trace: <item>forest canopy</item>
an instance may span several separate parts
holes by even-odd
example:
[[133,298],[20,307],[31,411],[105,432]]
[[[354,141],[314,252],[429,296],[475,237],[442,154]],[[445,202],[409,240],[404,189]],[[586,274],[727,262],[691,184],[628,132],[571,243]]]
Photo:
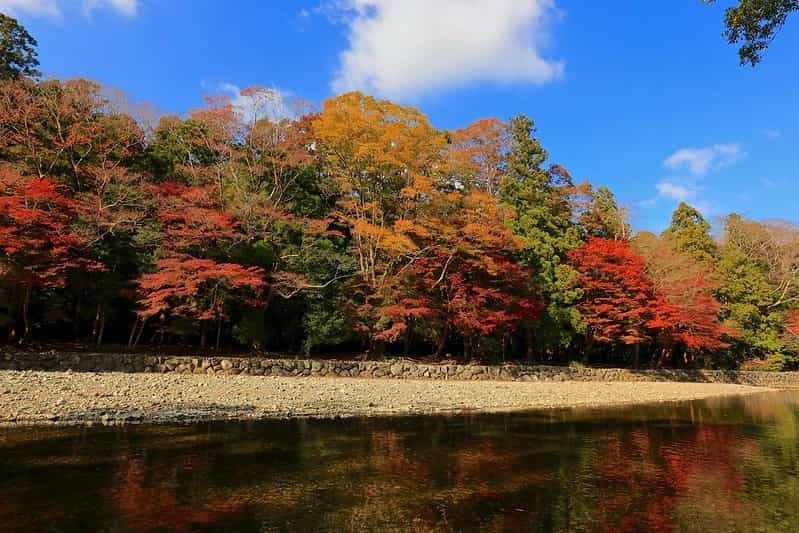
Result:
[[331,97],[318,109],[304,101],[286,101],[272,89],[251,86],[240,93],[251,104],[245,111],[229,96],[211,95],[203,106],[183,116],[165,115],[152,125],[92,80],[36,80],[35,40],[15,29],[20,52],[9,55],[0,80],[0,339],[9,343],[50,342],[193,347],[221,349],[418,355],[559,363],[795,368],[799,351],[799,227],[783,221],[754,221],[733,213],[723,219],[719,235],[697,209],[681,203],[663,234],[631,231],[627,211],[608,188],[574,180],[565,166],[551,161],[531,117],[481,118],[455,131],[438,131],[419,110],[356,92]]

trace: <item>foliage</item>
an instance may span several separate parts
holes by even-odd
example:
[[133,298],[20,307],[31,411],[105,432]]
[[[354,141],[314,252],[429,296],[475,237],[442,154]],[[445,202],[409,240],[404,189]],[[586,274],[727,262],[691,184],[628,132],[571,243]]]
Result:
[[[799,9],[799,0],[739,0],[738,4],[727,8],[725,12],[725,30],[724,35],[730,44],[740,44],[739,55],[741,65],[748,64],[755,67],[762,59],[762,55],[782,28],[790,15]],[[710,5],[717,0],[704,0]]]
[[541,319],[527,326],[527,354],[529,358],[536,352],[551,352],[570,344],[574,336],[582,330],[582,324],[575,304],[582,294],[574,271],[567,261],[568,252],[580,245],[580,230],[573,220],[573,208],[570,196],[574,190],[570,177],[559,166],[549,170],[542,168],[548,156],[535,134],[534,121],[520,114],[510,121],[511,148],[505,165],[506,174],[500,185],[500,197],[503,203],[516,211],[517,216],[509,221],[509,226],[523,243],[519,256],[534,273],[533,284],[545,305]]
[[17,79],[21,77],[37,77],[41,74],[37,69],[39,63],[36,50],[37,42],[17,20],[0,12],[0,79]]
[[550,163],[531,119],[520,114],[507,122],[489,117],[448,133],[436,130],[419,110],[354,92],[328,99],[318,113],[303,101],[287,101],[273,90],[252,86],[233,96],[210,95],[205,105],[182,116],[164,116],[152,130],[88,80],[34,80],[32,71],[0,78],[0,330],[8,341],[63,341],[167,344],[279,350],[454,355],[468,358],[651,363],[655,365],[747,365],[770,369],[795,368],[799,354],[799,229],[789,223],[752,221],[731,214],[718,242],[699,211],[681,203],[663,235],[632,233],[625,211],[608,188],[574,182],[565,167]]
[[673,241],[674,245],[678,251],[691,254],[697,262],[713,262],[717,254],[717,245],[710,233],[711,226],[697,209],[682,201],[673,213],[669,227],[662,234]]

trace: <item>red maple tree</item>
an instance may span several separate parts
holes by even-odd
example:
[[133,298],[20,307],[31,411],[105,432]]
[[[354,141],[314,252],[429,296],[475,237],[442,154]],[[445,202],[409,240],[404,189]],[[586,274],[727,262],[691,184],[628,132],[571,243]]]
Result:
[[634,252],[628,241],[591,237],[579,248],[571,252],[570,257],[581,278],[581,285],[584,290],[584,298],[580,305],[584,318],[594,339],[601,342],[635,345],[647,342],[652,338],[646,324],[654,317],[654,307],[663,304],[656,294],[653,282],[646,274],[646,263],[643,258]]
[[143,297],[139,300],[140,308],[139,315],[143,321],[160,314],[161,318],[178,317],[199,321],[202,325],[201,344],[204,348],[206,327],[209,322],[217,324],[217,350],[219,346],[222,323],[228,319],[227,302],[234,298],[252,305],[257,305],[266,286],[263,269],[256,267],[247,267],[233,263],[220,263],[210,259],[199,259],[184,255],[178,255],[158,260],[155,271],[142,276],[138,284]]
[[29,308],[32,289],[37,287],[56,288],[65,286],[68,271],[79,269],[86,271],[101,270],[101,265],[87,258],[86,241],[73,231],[76,214],[75,202],[66,195],[67,191],[55,179],[23,176],[6,168],[0,168],[0,275],[23,288],[23,295],[21,308],[25,338],[30,332]]
[[[690,362],[697,351],[713,351],[729,346],[722,338],[733,333],[718,322],[719,303],[711,295],[712,283],[704,271],[676,268],[674,261],[665,261],[665,256],[647,252],[649,261],[636,252],[629,241],[598,238],[589,238],[581,247],[571,253],[571,260],[581,276],[581,284],[585,292],[580,307],[593,339],[600,342],[635,346],[657,341],[661,349],[661,359],[672,356],[678,349],[684,354],[685,362]],[[662,271],[655,267],[665,265]]]

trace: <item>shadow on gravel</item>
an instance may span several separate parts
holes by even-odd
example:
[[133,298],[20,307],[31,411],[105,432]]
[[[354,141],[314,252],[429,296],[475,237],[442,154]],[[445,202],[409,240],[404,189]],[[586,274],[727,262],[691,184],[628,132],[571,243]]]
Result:
[[255,406],[247,404],[235,405],[212,403],[199,404],[195,403],[178,403],[160,406],[154,409],[132,409],[100,408],[49,415],[43,418],[30,419],[22,418],[12,421],[22,425],[41,423],[69,424],[82,423],[93,423],[110,425],[144,423],[173,423],[250,418],[256,411]]

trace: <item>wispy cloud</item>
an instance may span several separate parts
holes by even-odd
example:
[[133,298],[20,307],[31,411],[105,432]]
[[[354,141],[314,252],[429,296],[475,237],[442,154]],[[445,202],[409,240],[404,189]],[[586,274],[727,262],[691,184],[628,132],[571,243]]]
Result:
[[649,208],[653,207],[657,204],[659,200],[659,196],[656,195],[637,202],[636,203],[637,206],[643,208]]
[[696,209],[706,218],[710,218],[722,214],[723,212],[722,208],[717,204],[711,201],[703,200],[696,200],[689,203]]
[[9,13],[13,15],[17,15],[25,13],[37,16],[41,16],[56,17],[60,15],[60,11],[59,6],[56,0],[0,0],[0,12]]
[[100,9],[107,9],[115,11],[128,17],[133,17],[137,15],[139,7],[139,0],[0,0],[0,11],[14,15],[26,14],[36,16],[42,16],[54,18],[59,18],[64,15],[65,9],[77,7],[87,16],[94,11]]
[[782,132],[780,130],[768,128],[765,128],[761,130],[761,132],[765,137],[772,139],[776,139],[781,137],[782,136]]
[[347,27],[349,46],[339,56],[339,67],[332,82],[334,91],[358,89],[393,98],[413,97],[417,95],[476,82],[544,84],[560,77],[565,69],[562,61],[545,58],[541,50],[547,43],[551,23],[558,13],[553,0],[334,0],[327,5]]
[[698,190],[694,187],[690,185],[675,183],[671,181],[664,180],[656,184],[655,188],[660,196],[669,199],[683,202],[691,200],[697,196]]
[[730,143],[726,144],[717,144],[710,146],[698,148],[689,147],[678,149],[664,160],[664,166],[672,170],[687,170],[695,176],[702,176],[711,171],[732,165],[744,155],[740,143]]

